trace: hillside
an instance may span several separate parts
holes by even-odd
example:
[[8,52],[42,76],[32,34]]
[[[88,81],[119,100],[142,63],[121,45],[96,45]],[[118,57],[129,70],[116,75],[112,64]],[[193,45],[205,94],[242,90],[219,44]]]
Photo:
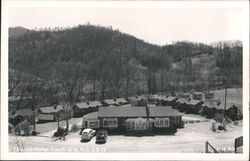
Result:
[[[39,30],[29,30],[29,32],[18,32],[26,30],[22,28],[18,28],[10,29],[9,48],[9,67],[14,70],[27,73],[40,78],[46,81],[54,82],[58,85],[65,80],[64,84],[58,89],[59,91],[66,90],[66,92],[70,89],[71,95],[86,95],[91,99],[109,97],[114,97],[144,93],[149,93],[166,92],[178,90],[186,90],[190,89],[203,90],[216,87],[214,82],[220,79],[227,80],[227,86],[241,86],[242,82],[242,43],[238,41],[218,42],[213,45],[184,41],[162,46],[153,45],[145,42],[135,37],[110,28],[90,25],[80,25],[76,27],[63,29],[59,28]],[[199,82],[198,87],[195,83],[188,87],[182,88],[170,87],[169,82]],[[65,88],[65,84],[70,86],[70,88]]]
[[13,37],[16,38],[22,36],[28,32],[28,29],[26,29],[22,27],[13,27],[9,28],[9,37]]

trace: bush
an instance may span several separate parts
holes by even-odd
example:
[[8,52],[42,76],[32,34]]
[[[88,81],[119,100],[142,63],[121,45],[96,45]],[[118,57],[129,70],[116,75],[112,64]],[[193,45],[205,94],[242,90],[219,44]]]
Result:
[[16,135],[20,135],[21,131],[19,125],[16,125],[14,129],[15,136]]
[[73,124],[70,129],[70,132],[74,132],[74,133],[80,130],[80,126],[76,125],[78,124]]
[[66,129],[59,127],[55,133],[54,132],[54,137],[60,137],[66,134]]
[[[30,133],[30,123],[28,121],[24,121],[18,124],[18,125],[20,129],[21,134],[26,136],[28,136]],[[22,133],[23,131],[23,134]]]

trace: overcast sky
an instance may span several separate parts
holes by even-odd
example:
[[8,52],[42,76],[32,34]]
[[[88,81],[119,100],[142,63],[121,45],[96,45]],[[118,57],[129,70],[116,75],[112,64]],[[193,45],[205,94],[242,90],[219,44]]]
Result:
[[187,40],[191,41],[208,43],[221,40],[241,40],[242,13],[240,9],[234,8],[215,8],[211,9],[203,8],[197,8],[195,9],[187,8],[178,9],[168,8],[92,8],[35,8],[9,8],[9,27],[20,26],[31,29],[36,28],[53,27],[60,27],[75,26],[81,24],[85,24],[88,22],[95,25],[110,26],[123,32],[133,35],[150,43],[162,45],[176,41]]

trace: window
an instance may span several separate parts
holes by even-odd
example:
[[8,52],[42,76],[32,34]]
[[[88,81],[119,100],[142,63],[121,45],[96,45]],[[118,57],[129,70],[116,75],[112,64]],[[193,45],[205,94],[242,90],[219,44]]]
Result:
[[88,121],[88,128],[99,128],[100,125],[99,120],[95,120],[91,121]]
[[126,129],[129,130],[133,130],[134,124],[134,122],[126,122]]
[[118,120],[115,118],[111,118],[107,119],[103,119],[103,127],[109,128],[113,128],[118,127]]
[[155,127],[169,127],[169,118],[158,118],[155,123]]

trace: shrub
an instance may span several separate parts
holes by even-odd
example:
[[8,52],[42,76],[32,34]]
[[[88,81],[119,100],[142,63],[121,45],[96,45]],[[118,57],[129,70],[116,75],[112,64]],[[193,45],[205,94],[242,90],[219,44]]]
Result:
[[23,131],[23,135],[28,136],[30,133],[30,123],[28,121],[24,121],[20,123],[17,125],[21,128],[20,129],[21,134]]
[[77,124],[73,124],[70,129],[70,132],[74,132],[74,133],[80,130],[80,128]]
[[20,135],[21,131],[19,125],[16,125],[14,129],[15,136],[16,135]]
[[54,134],[54,137],[58,137],[62,136],[66,133],[66,129],[65,129],[61,127],[60,126]]

